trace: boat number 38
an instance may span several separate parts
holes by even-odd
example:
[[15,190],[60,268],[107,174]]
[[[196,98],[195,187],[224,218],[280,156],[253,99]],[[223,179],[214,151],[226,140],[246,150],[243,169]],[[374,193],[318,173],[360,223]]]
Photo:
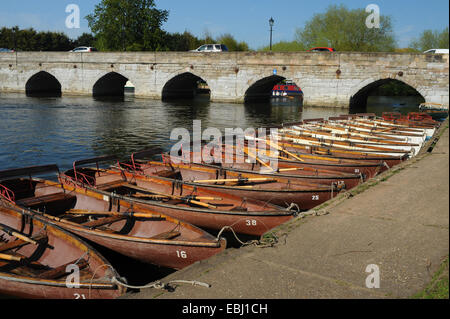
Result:
[[246,225],[249,226],[256,226],[257,224],[256,220],[246,220]]

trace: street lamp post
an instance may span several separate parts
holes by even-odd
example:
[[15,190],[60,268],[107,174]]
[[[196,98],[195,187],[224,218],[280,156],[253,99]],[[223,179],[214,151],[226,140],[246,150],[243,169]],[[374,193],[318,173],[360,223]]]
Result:
[[274,22],[274,19],[272,17],[269,19],[270,31],[270,51],[272,51],[272,34]]

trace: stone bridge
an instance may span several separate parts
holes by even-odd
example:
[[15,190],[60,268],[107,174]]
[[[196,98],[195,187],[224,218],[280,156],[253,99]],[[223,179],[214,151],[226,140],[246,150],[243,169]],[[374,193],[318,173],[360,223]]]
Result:
[[365,103],[369,90],[389,81],[401,81],[415,89],[426,101],[449,105],[449,54],[440,55],[401,53],[317,52],[237,52],[215,53],[173,52],[109,52],[81,53],[59,52],[17,52],[15,53],[0,53],[0,92],[23,92],[30,93],[55,92],[65,95],[79,94],[100,95],[120,95],[124,93],[124,86],[128,79],[135,85],[135,96],[162,99],[181,97],[192,97],[196,92],[199,80],[205,81],[210,90],[210,100],[215,101],[223,101],[239,103],[258,98],[268,98],[274,85],[284,79],[293,80],[304,91],[304,105],[316,105],[336,107],[348,107],[353,104]]

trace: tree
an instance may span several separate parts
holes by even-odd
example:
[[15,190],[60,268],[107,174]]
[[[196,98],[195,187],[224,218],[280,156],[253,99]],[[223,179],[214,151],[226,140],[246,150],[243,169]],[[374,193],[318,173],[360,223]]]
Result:
[[32,28],[20,30],[17,26],[12,28],[5,28],[0,29],[0,47],[15,49],[21,51],[68,51],[73,47],[73,43],[68,36],[60,32],[37,32]]
[[230,51],[249,51],[249,47],[247,43],[245,42],[240,42],[238,43],[232,35],[227,33],[220,36],[216,41],[218,43],[225,44],[229,50]]
[[[275,52],[291,52],[302,51],[306,51],[308,48],[303,45],[303,44],[296,41],[290,41],[292,42],[284,41],[279,41],[281,42],[274,43],[272,46],[272,51]],[[270,51],[270,46],[266,46],[259,49],[261,51]]]
[[443,31],[434,30],[436,31],[430,30],[425,30],[418,39],[414,39],[409,46],[422,52],[431,49],[449,49],[449,29],[447,26]]
[[308,21],[304,27],[296,30],[296,41],[302,44],[307,48],[325,46],[334,48],[338,51],[393,51],[395,47],[395,40],[393,36],[391,17],[380,15],[380,28],[368,28],[366,25],[366,20],[369,14],[363,9],[348,10],[344,5],[337,6],[332,4],[324,13],[314,15],[312,19]]
[[94,47],[96,44],[96,40],[94,36],[92,34],[88,33],[83,33],[73,42],[73,46],[76,47],[83,46]]
[[164,50],[171,51],[188,51],[194,49],[198,47],[202,44],[202,41],[194,36],[190,32],[186,31],[183,33],[166,33],[164,36]]
[[152,51],[162,47],[162,43],[164,32],[161,28],[163,23],[167,20],[169,12],[166,10],[160,10],[155,8],[154,0],[103,0],[95,8],[94,13],[87,16],[89,26],[97,39],[96,46],[102,50],[137,50]]

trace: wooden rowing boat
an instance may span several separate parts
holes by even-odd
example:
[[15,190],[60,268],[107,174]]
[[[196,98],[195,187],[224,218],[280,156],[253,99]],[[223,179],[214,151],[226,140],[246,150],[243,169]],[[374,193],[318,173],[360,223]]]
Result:
[[328,121],[323,123],[307,124],[306,127],[312,127],[327,131],[331,133],[348,135],[353,136],[357,136],[363,138],[371,138],[386,139],[403,142],[419,144],[424,144],[426,136],[424,134],[415,136],[413,134],[403,135],[391,133],[392,132],[391,128],[387,128],[376,132],[370,131],[369,129],[363,130],[357,128],[359,127],[351,127],[342,123],[335,122],[331,121]]
[[225,163],[225,154],[223,154],[223,161],[220,163],[209,164],[205,163],[192,163],[187,161],[180,157],[175,158],[167,154],[162,154],[163,161],[167,163],[172,163],[173,167],[183,170],[183,165],[179,168],[175,163],[183,163],[193,167],[205,168],[209,173],[205,174],[205,179],[218,178],[236,178],[240,176],[248,178],[255,178],[265,176],[285,181],[292,180],[297,180],[301,182],[314,183],[331,186],[331,184],[342,185],[348,190],[358,185],[366,177],[361,173],[348,173],[340,171],[315,168],[305,165],[303,167],[290,165],[289,163],[278,161],[277,169],[274,171],[266,168],[257,161],[250,162],[242,161],[238,162],[234,153],[232,163]]
[[[0,202],[0,294],[22,298],[59,299],[92,299],[117,298],[125,293],[125,289],[113,282],[114,277],[123,281],[112,265],[92,247],[74,235],[39,217],[37,212],[21,209],[3,197]],[[76,282],[72,273],[75,269],[79,271],[79,282]]]
[[[321,158],[331,158],[337,161],[342,160],[347,160],[359,162],[362,165],[369,163],[381,165],[379,172],[382,172],[389,168],[394,166],[410,158],[409,154],[397,155],[388,155],[369,152],[364,152],[352,150],[339,149],[334,147],[321,145],[309,145],[296,142],[280,141],[277,143],[282,147],[299,156],[305,156],[309,154],[311,156],[318,156]],[[292,160],[289,156],[288,158]]]
[[333,147],[339,149],[346,150],[350,150],[368,153],[372,153],[385,155],[392,156],[401,156],[407,154],[414,154],[414,152],[411,148],[410,150],[395,149],[392,147],[386,147],[378,145],[372,145],[358,142],[354,143],[346,141],[338,141],[330,139],[305,136],[288,135],[284,135],[279,137],[278,141],[281,142],[287,141],[288,142],[301,143],[314,146],[322,146]]
[[180,174],[174,178],[166,178],[167,181],[181,188],[189,186],[195,188],[200,188],[214,192],[223,192],[246,199],[251,198],[265,202],[285,207],[295,204],[302,210],[308,210],[332,198],[343,189],[343,187],[334,185],[330,186],[313,183],[298,182],[297,180],[285,180],[274,178],[264,178],[267,180],[262,182],[253,181],[249,178],[233,179],[229,182],[220,180],[214,181],[203,182],[205,175],[201,168],[187,165],[175,167],[169,163],[157,162],[148,162],[140,166],[142,175],[153,178],[162,179],[161,174]]
[[[102,196],[119,196],[125,206],[142,207],[166,214],[206,229],[219,230],[227,226],[232,227],[235,232],[249,235],[260,236],[269,230],[293,218],[299,210],[292,208],[287,208],[274,205],[266,201],[260,201],[249,198],[244,198],[218,190],[214,190],[184,184],[176,178],[179,173],[171,170],[166,170],[152,176],[146,176],[141,172],[136,171],[130,166],[125,163],[120,163],[119,168],[105,169],[82,167],[79,161],[74,163],[74,169],[66,171],[59,176],[62,183],[95,192]],[[82,163],[103,162],[105,158],[100,157],[88,160],[83,160]],[[91,176],[84,179],[80,176]]]
[[109,193],[105,195],[100,193],[71,185],[35,178],[18,178],[24,176],[51,171],[60,173],[56,165],[44,166],[19,169],[0,172],[0,184],[3,189],[8,191],[2,195],[4,199],[17,207],[25,209],[32,209],[40,212],[43,219],[91,241],[129,257],[137,259],[143,262],[176,269],[181,269],[197,261],[208,258],[226,248],[226,240],[218,239],[204,231],[194,226],[161,213],[156,213],[143,207],[135,207],[131,204]]
[[424,142],[424,138],[420,141],[414,142],[408,141],[404,138],[400,136],[390,135],[385,135],[367,134],[365,135],[358,133],[347,131],[342,127],[342,131],[339,132],[335,127],[329,125],[326,127],[323,125],[309,125],[307,126],[294,126],[287,128],[280,129],[279,131],[283,136],[284,134],[291,135],[301,135],[320,138],[325,138],[338,141],[346,141],[356,143],[360,143],[368,145],[385,145],[391,147],[409,150],[411,147],[420,148]]

